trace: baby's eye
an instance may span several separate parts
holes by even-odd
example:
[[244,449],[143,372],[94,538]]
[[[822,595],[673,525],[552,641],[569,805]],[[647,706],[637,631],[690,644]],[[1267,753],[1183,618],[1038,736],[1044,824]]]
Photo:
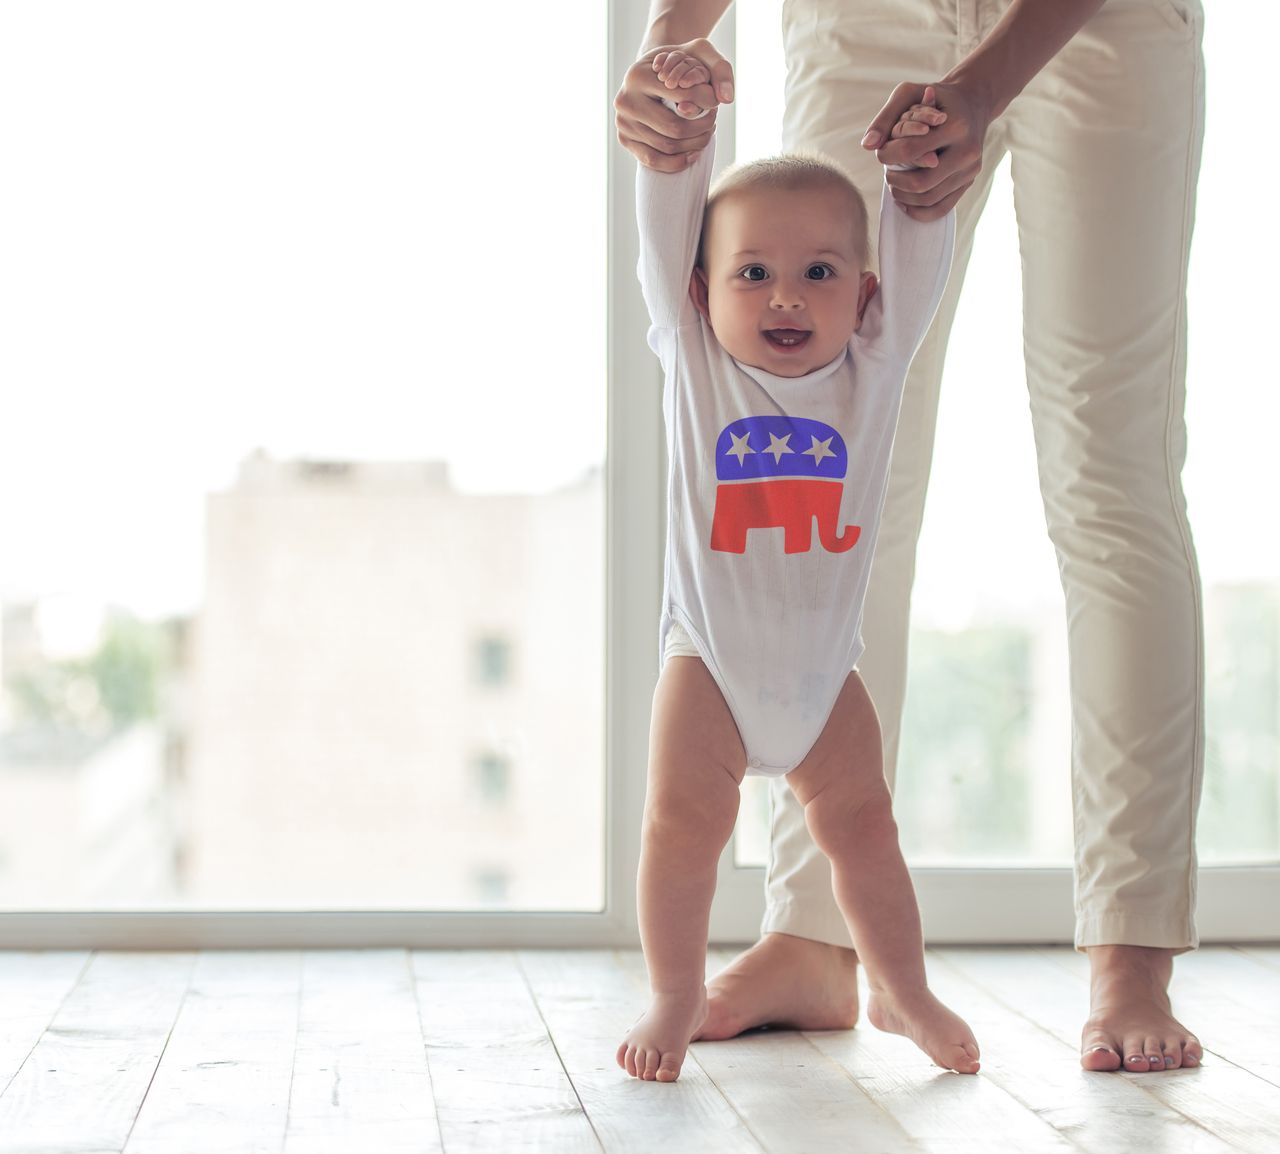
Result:
[[748,266],[741,271],[740,275],[751,281],[759,282],[767,277],[767,271],[759,264]]
[[[826,264],[820,263],[811,266],[807,271],[807,275],[809,279],[820,280],[830,279],[835,273],[833,268]],[[813,275],[816,272],[821,275]]]

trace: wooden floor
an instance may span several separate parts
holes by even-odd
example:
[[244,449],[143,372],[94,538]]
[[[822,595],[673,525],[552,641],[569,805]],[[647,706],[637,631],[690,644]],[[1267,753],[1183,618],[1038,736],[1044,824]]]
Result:
[[[1280,1151],[1280,947],[1205,947],[1176,960],[1174,1010],[1205,1044],[1203,1067],[1156,1074],[1086,1074],[1077,1067],[1078,1036],[1087,1006],[1087,961],[1070,949],[941,948],[929,951],[930,984],[975,1029],[984,1055],[977,1078],[941,1072],[909,1042],[867,1026],[836,1032],[759,1031],[728,1042],[696,1043],[677,1084],[638,1083],[614,1065],[615,1046],[646,1004],[643,963],[634,951],[264,951],[180,953],[0,953],[0,1150],[7,1152],[309,1152],[492,1151],[857,1152],[1154,1152]],[[715,950],[708,971],[719,969],[734,951]]]

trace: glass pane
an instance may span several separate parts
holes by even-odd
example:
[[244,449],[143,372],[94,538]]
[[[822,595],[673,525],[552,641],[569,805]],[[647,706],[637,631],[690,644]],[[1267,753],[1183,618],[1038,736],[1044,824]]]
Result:
[[[1045,534],[1022,363],[1020,267],[1007,157],[979,226],[948,355],[913,601],[909,680],[895,801],[904,850],[913,865],[1067,865],[1071,863],[1070,730],[1065,623],[1055,557]],[[1271,306],[1262,273],[1280,258],[1276,238],[1240,209],[1231,160],[1249,151],[1233,109],[1248,101],[1248,78],[1261,73],[1267,43],[1254,17],[1227,7],[1209,12],[1205,41],[1206,71],[1215,78],[1209,106],[1190,275],[1188,400],[1189,452],[1184,478],[1203,579],[1206,638],[1207,753],[1198,842],[1203,865],[1280,860],[1280,539],[1258,528],[1257,501],[1280,490],[1280,472],[1272,443],[1280,415],[1277,390],[1258,387]],[[781,3],[772,1],[738,8],[738,157],[747,159],[779,149],[784,66],[778,32]],[[736,849],[739,865],[762,865],[767,855],[767,805],[743,804]],[[973,564],[965,531],[974,509],[1002,528],[1000,550]],[[999,443],[1001,454],[971,452],[975,443]],[[1264,21],[1280,33],[1280,15],[1270,11]]]
[[[605,294],[605,6],[578,0],[558,34],[592,100],[554,102],[556,139],[577,141],[551,158],[501,78],[523,75],[546,21],[535,7],[503,4],[497,36],[490,11],[406,2],[177,5],[157,1],[5,6],[0,27],[0,150],[7,160],[0,188],[0,672],[0,907],[597,910],[603,906]],[[484,41],[482,73],[473,54],[441,47]]]

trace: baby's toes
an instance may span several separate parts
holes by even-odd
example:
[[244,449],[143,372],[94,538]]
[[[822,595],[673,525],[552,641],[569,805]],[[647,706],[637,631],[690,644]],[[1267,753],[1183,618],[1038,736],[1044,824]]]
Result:
[[637,1068],[641,1070],[640,1076],[644,1080],[656,1080],[656,1075],[661,1056],[660,1052],[656,1049],[644,1049],[637,1058]]
[[975,1045],[965,1043],[943,1044],[931,1056],[938,1065],[961,1073],[972,1074],[979,1070],[978,1051]]
[[669,1082],[677,1079],[682,1065],[680,1054],[673,1052],[667,1052],[662,1054],[656,1077],[658,1081]]
[[625,1068],[628,1074],[634,1077],[641,1077],[640,1069],[637,1064],[637,1059],[639,1052],[638,1048],[634,1045],[629,1045],[627,1051],[625,1058]]

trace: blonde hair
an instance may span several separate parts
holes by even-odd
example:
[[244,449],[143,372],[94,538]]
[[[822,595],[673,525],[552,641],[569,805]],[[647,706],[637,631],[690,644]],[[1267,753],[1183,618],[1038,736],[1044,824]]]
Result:
[[851,225],[856,250],[861,256],[864,269],[871,259],[868,212],[864,198],[844,169],[832,158],[815,150],[804,150],[755,160],[730,167],[719,176],[710,189],[706,203],[695,264],[705,270],[705,240],[716,204],[732,193],[764,188],[793,191],[818,188],[837,188],[847,193],[850,201]]

